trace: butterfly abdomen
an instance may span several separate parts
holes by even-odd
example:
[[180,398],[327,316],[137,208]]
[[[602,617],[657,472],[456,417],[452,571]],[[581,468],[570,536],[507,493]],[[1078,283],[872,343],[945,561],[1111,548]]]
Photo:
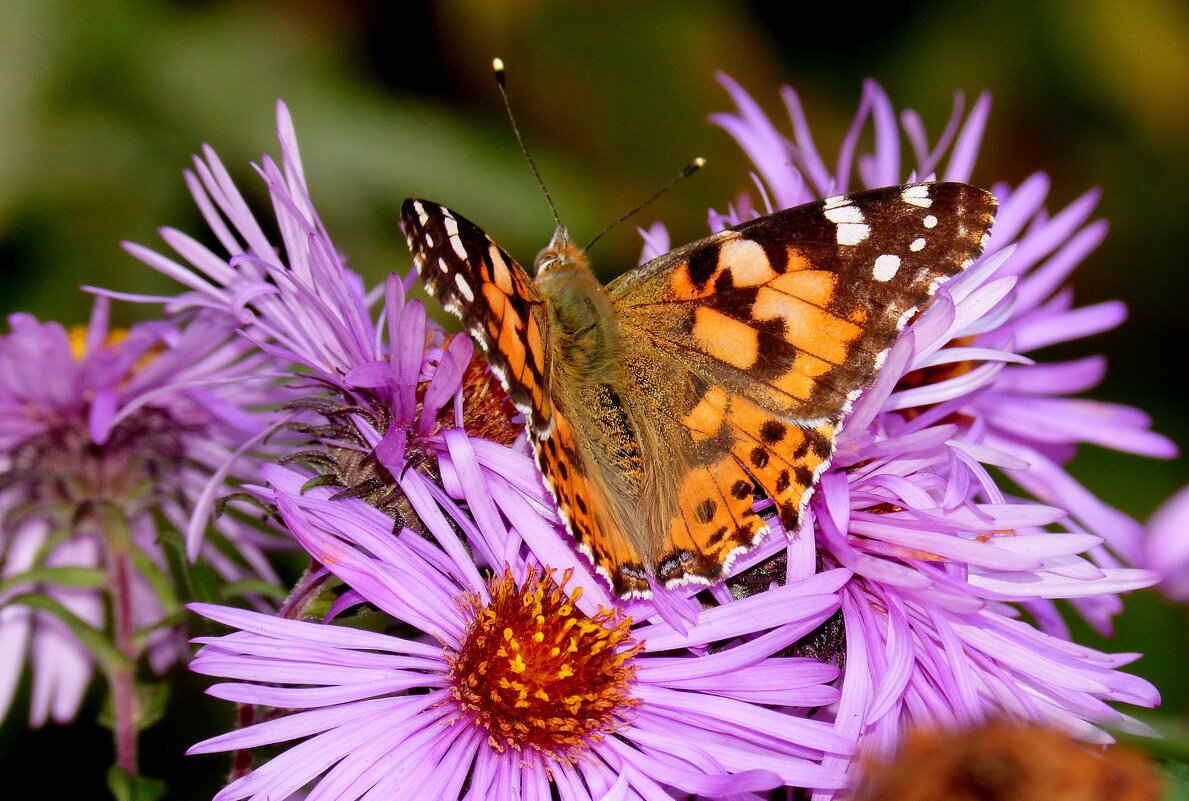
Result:
[[614,490],[635,496],[643,485],[644,467],[641,440],[624,398],[633,397],[635,388],[627,383],[622,334],[607,295],[583,259],[581,263],[573,263],[537,276],[536,285],[548,300],[550,343],[556,369],[565,377],[564,384],[571,389],[567,394],[572,398],[571,413],[585,422],[592,435],[592,453],[586,455],[605,468]]
[[623,479],[624,488],[634,495],[640,493],[644,480],[644,460],[639,436],[625,408],[621,393],[611,384],[604,383],[595,386],[591,394],[594,400],[590,410],[597,428],[602,434],[602,446],[604,450],[600,460],[608,463]]

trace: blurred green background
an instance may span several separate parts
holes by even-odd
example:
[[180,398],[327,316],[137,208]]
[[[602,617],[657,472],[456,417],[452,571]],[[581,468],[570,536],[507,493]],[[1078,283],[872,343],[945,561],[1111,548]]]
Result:
[[[706,114],[731,108],[713,72],[728,71],[779,119],[778,86],[791,83],[802,96],[817,142],[830,160],[852,116],[864,76],[878,79],[898,106],[918,109],[933,135],[945,124],[954,91],[994,93],[993,113],[974,182],[1019,181],[1038,169],[1050,173],[1052,211],[1096,185],[1105,189],[1099,212],[1113,224],[1107,242],[1077,271],[1075,283],[1082,304],[1121,297],[1132,311],[1124,328],[1053,354],[1054,358],[1104,351],[1112,359],[1109,378],[1092,396],[1142,407],[1153,415],[1155,429],[1183,444],[1189,441],[1183,393],[1186,358],[1184,271],[1189,264],[1189,6],[1180,0],[1044,0],[974,5],[931,0],[863,6],[720,1],[592,2],[454,0],[442,3],[217,0],[0,1],[0,306],[70,323],[85,320],[90,300],[76,289],[81,283],[137,292],[173,292],[175,288],[118,249],[120,239],[158,246],[157,226],[170,225],[206,237],[179,173],[203,142],[213,145],[263,214],[265,194],[247,162],[275,149],[274,101],[283,97],[293,112],[315,202],[338,246],[372,283],[411,264],[395,221],[405,196],[423,196],[449,205],[480,223],[523,261],[529,261],[553,230],[550,215],[510,133],[489,69],[492,56],[502,56],[519,122],[564,219],[580,240],[589,237],[662,185],[696,154],[708,158],[708,168],[670,193],[635,222],[666,220],[676,243],[704,235],[707,206],[721,207],[748,183],[746,163],[726,134],[706,124]],[[50,799],[80,776],[99,777],[111,759],[106,734],[92,724],[94,704],[78,727],[25,733],[19,708],[0,731],[0,774],[11,788],[34,776]],[[222,757],[180,758],[184,745],[228,727],[231,710],[197,695],[204,682],[188,678],[172,715],[145,738],[144,773],[169,779],[173,798],[207,798],[221,785]],[[1106,650],[1150,653],[1134,669],[1155,681],[1166,695],[1165,712],[1183,717],[1188,710],[1186,613],[1151,594],[1138,594],[1113,641],[1090,640]],[[1086,448],[1073,467],[1076,475],[1107,501],[1142,519],[1187,479],[1183,461],[1159,462]],[[640,241],[629,224],[601,242],[593,257],[608,278],[636,262]],[[116,318],[128,322],[153,310],[121,305]]]

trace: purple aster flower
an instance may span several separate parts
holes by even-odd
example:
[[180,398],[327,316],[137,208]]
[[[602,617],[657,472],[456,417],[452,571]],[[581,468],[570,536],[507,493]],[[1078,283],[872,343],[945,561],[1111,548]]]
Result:
[[[1124,310],[1117,302],[1075,309],[1064,279],[1106,234],[1103,222],[1086,223],[1098,194],[1093,191],[1052,217],[1043,209],[1048,179],[1037,174],[1018,187],[994,186],[1001,208],[982,260],[944,288],[893,348],[876,384],[855,405],[812,507],[814,517],[793,540],[814,539],[827,565],[839,564],[855,572],[846,587],[834,651],[846,650],[843,698],[833,713],[841,730],[875,749],[887,750],[907,722],[975,722],[997,714],[1050,722],[1085,738],[1106,739],[1093,724],[1126,722],[1106,701],[1153,705],[1159,698],[1149,683],[1114,670],[1137,655],[1107,655],[1070,643],[1052,599],[1067,598],[1095,625],[1105,630],[1118,606],[1117,593],[1153,583],[1154,573],[1120,566],[1139,557],[1139,525],[1085,491],[1061,466],[1081,441],[1163,458],[1175,453],[1168,440],[1148,430],[1149,419],[1137,410],[1065,396],[1096,385],[1105,368],[1100,358],[1040,365],[1022,354],[1042,346],[1102,331],[1121,322]],[[734,136],[756,164],[763,211],[742,194],[725,214],[711,213],[712,228],[856,188],[892,185],[915,180],[970,180],[990,103],[984,95],[964,117],[960,99],[938,143],[929,145],[920,118],[911,111],[898,116],[883,91],[870,81],[834,169],[827,166],[816,149],[796,94],[787,87],[782,94],[792,122],[792,140],[780,133],[739,85],[722,77],[739,110],[711,118]],[[988,467],[1003,472],[1034,498],[1012,497],[998,487]],[[911,147],[914,162],[905,171],[900,154],[901,125]],[[874,151],[858,154],[860,136],[871,123]],[[648,247],[664,247],[665,236],[653,228]]]
[[1183,488],[1162,505],[1149,520],[1147,534],[1144,544],[1144,563],[1146,567],[1159,573],[1161,577],[1159,588],[1169,598],[1180,601],[1189,601],[1189,486]]
[[[351,589],[334,604],[333,615],[365,602],[391,617],[392,635],[203,605],[195,610],[240,631],[207,639],[191,667],[198,672],[235,680],[209,690],[222,699],[294,711],[197,744],[192,754],[303,740],[225,788],[216,799],[283,798],[313,783],[308,799],[404,798],[659,798],[671,790],[702,796],[748,797],[780,786],[837,788],[847,781],[842,770],[821,768],[822,756],[845,757],[852,744],[827,725],[789,711],[832,703],[839,695],[827,685],[838,671],[820,661],[778,654],[816,628],[838,608],[837,590],[849,573],[834,569],[704,613],[681,628],[651,618],[650,602],[637,602],[634,617],[591,597],[605,595],[588,573],[546,568],[497,517],[469,519],[458,504],[425,482],[429,506],[418,511],[440,546],[406,529],[393,537],[391,518],[357,499],[333,500],[325,487],[302,492],[307,475],[280,468],[265,469],[284,523],[316,560]],[[481,466],[489,444],[452,430],[457,465],[473,459],[476,472],[456,476],[468,501],[486,495],[505,511],[528,500],[488,471],[518,455],[502,448],[490,466]],[[503,557],[503,566],[486,582],[448,520],[459,524],[478,553]],[[523,507],[506,517],[527,527],[544,521]]]
[[[0,715],[7,713],[25,663],[32,671],[31,725],[73,720],[96,663],[95,652],[79,638],[91,630],[109,635],[122,656],[134,662],[141,650],[135,639],[147,635],[143,648],[153,670],[159,674],[186,654],[184,635],[176,624],[180,606],[170,587],[160,536],[171,527],[183,527],[214,474],[243,474],[245,444],[265,433],[266,419],[252,410],[279,397],[263,371],[271,360],[238,338],[224,316],[206,313],[138,324],[125,331],[108,330],[108,299],[99,297],[89,327],[71,332],[21,313],[9,318],[10,332],[0,337],[0,600]],[[227,580],[261,577],[277,581],[261,550],[281,540],[250,525],[229,520],[220,529],[230,548],[206,547],[202,556]]]

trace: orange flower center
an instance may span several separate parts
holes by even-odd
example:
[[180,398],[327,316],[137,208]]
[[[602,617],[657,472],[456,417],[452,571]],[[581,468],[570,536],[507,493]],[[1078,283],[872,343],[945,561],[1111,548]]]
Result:
[[631,619],[606,608],[591,617],[574,607],[582,588],[569,593],[564,589],[572,574],[567,570],[560,585],[553,580],[551,569],[542,575],[532,572],[519,588],[509,571],[491,583],[491,601],[484,606],[478,596],[470,593],[463,601],[474,618],[458,652],[449,656],[452,693],[466,716],[488,731],[490,745],[498,751],[532,748],[551,758],[572,763],[592,743],[625,724],[625,714],[636,701],[629,692],[636,671],[631,662],[642,646],[630,637]]

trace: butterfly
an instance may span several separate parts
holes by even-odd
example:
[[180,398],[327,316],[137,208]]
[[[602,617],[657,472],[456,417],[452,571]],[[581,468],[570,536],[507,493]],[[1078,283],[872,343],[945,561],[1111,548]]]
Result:
[[438,204],[410,198],[402,206],[403,229],[425,288],[477,339],[515,406],[523,413],[539,467],[577,544],[620,597],[648,597],[654,587],[721,580],[735,556],[755,546],[768,527],[754,508],[756,499],[772,499],[781,528],[791,537],[798,529],[815,485],[831,458],[842,422],[858,394],[872,383],[891,345],[943,282],[960,273],[982,253],[997,204],[991,194],[964,183],[912,183],[831,197],[738,224],[653,259],[602,287],[584,255],[561,226],[536,259],[532,278],[474,223]]

